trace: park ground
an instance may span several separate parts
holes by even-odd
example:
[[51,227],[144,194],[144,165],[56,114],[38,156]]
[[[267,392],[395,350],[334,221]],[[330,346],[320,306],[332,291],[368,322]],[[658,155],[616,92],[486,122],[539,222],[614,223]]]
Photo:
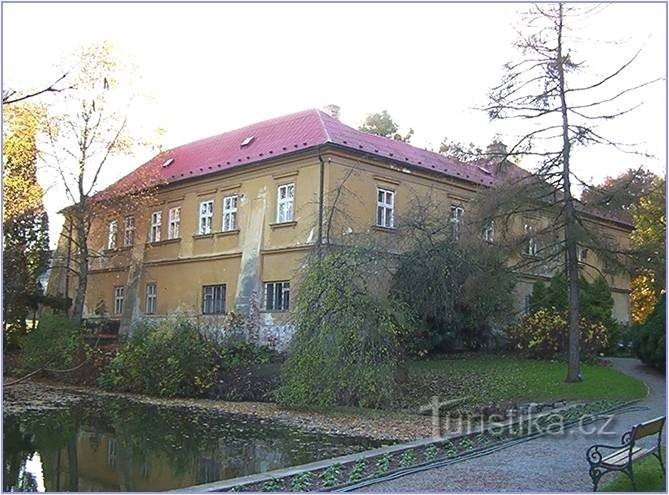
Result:
[[[618,443],[621,436],[634,424],[666,414],[666,379],[665,375],[643,365],[636,358],[611,358],[612,370],[644,382],[648,389],[648,394],[640,401],[619,411],[604,431],[588,434],[573,428],[567,435],[559,437],[540,437],[478,458],[447,466],[409,475],[390,481],[381,482],[364,488],[365,492],[585,492],[592,491],[585,454],[588,447],[596,443]],[[640,478],[640,489],[666,491],[666,481],[655,458],[650,458],[639,468]],[[627,481],[616,478],[616,474],[608,474],[601,480],[600,489],[613,491],[630,490]],[[599,383],[609,391],[600,393],[616,393],[620,383],[615,381],[607,384]],[[546,390],[552,390],[549,383]],[[584,371],[587,380],[587,367]]]

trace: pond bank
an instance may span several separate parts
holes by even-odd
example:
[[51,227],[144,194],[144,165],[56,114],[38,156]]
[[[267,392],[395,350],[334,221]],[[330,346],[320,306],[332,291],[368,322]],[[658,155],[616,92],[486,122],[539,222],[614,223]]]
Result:
[[[77,402],[87,396],[114,397],[124,398],[140,403],[167,407],[188,408],[207,411],[250,416],[255,418],[274,421],[283,425],[321,433],[368,437],[380,440],[390,440],[409,441],[432,436],[432,419],[428,416],[414,415],[383,411],[340,412],[325,413],[284,408],[274,403],[246,402],[232,402],[204,399],[166,399],[133,394],[108,392],[97,388],[48,383],[32,380],[4,388],[4,401],[5,413],[17,413],[30,410],[51,409]],[[5,376],[4,382],[12,381],[13,378]]]

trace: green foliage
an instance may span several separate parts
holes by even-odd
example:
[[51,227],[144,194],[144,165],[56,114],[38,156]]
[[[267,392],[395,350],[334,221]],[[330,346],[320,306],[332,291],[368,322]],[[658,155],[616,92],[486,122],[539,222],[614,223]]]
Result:
[[311,472],[305,472],[294,476],[291,481],[291,490],[297,492],[302,492],[308,490],[312,480],[313,476]]
[[403,452],[400,457],[399,463],[401,467],[408,467],[412,465],[416,462],[416,457],[415,453],[412,449],[408,449]]
[[326,469],[321,475],[322,485],[325,489],[326,488],[332,487],[338,484],[340,474],[341,474],[341,464],[334,464]]
[[436,459],[436,458],[438,454],[438,449],[435,445],[431,445],[426,448],[426,449],[424,453],[425,459],[426,461],[430,462]]
[[396,396],[397,386],[396,378],[400,364],[400,350],[397,343],[401,328],[397,315],[386,302],[372,294],[367,282],[366,255],[360,248],[353,248],[331,252],[310,262],[302,281],[295,310],[296,330],[287,359],[282,369],[283,383],[276,396],[281,403],[292,406],[311,406],[326,407],[336,405],[371,407],[379,407],[390,404]]
[[353,467],[349,475],[349,482],[356,482],[362,479],[365,472],[366,466],[366,462],[364,459],[360,459]]
[[377,461],[376,466],[376,473],[380,475],[382,475],[388,472],[390,468],[390,456],[389,454],[385,454]]
[[645,363],[664,371],[666,364],[665,346],[666,338],[666,295],[663,295],[650,316],[645,323],[632,329],[634,336],[633,349],[636,355]]
[[[552,309],[540,309],[539,311],[526,315],[516,324],[510,326],[507,333],[513,349],[519,351],[526,356],[534,358],[547,359],[552,359],[564,356],[568,348],[568,325],[565,313],[556,311]],[[608,346],[608,331],[602,323],[593,323],[582,318],[580,322],[581,338],[581,354],[586,358],[593,358]]]
[[482,244],[474,248],[449,239],[440,242],[424,244],[401,255],[399,267],[393,279],[392,294],[395,299],[404,303],[412,309],[422,323],[421,332],[417,335],[410,335],[406,344],[428,352],[435,350],[448,351],[463,346],[467,349],[479,349],[490,342],[493,330],[508,324],[513,304],[513,291],[515,284],[515,275],[508,267],[505,255],[493,246]]
[[143,320],[137,324],[128,343],[121,349],[100,378],[100,385],[108,389],[169,397],[179,397],[198,396],[206,393],[212,384],[216,369],[213,365],[215,351],[212,345],[203,339],[195,325],[183,317],[177,316],[158,322]]
[[401,141],[405,142],[409,142],[414,133],[413,129],[409,129],[406,135],[402,136],[399,132],[399,126],[394,121],[390,115],[386,110],[379,113],[369,114],[366,118],[364,122],[359,128],[361,131]]
[[263,484],[262,489],[263,492],[273,492],[280,491],[283,485],[282,480],[277,478],[273,478]]
[[81,327],[64,316],[60,315],[52,315],[44,314],[41,319],[36,329],[29,332],[19,340],[22,351],[21,367],[24,372],[30,372],[41,368],[45,368],[61,370],[69,368],[85,358],[88,348],[85,344]]
[[[580,316],[592,324],[601,324],[606,329],[607,337],[607,344],[602,350],[613,352],[622,337],[623,329],[622,325],[615,320],[613,316],[614,301],[609,285],[602,276],[598,276],[590,283],[584,278],[579,279]],[[534,283],[532,295],[530,297],[530,313],[535,313],[541,310],[554,310],[564,314],[568,309],[568,286],[566,276],[561,272],[552,277],[550,283],[547,287],[542,280]]]
[[255,345],[245,341],[234,343],[221,347],[218,351],[219,364],[222,369],[226,369],[244,366],[267,364],[272,361],[276,353],[270,347]]

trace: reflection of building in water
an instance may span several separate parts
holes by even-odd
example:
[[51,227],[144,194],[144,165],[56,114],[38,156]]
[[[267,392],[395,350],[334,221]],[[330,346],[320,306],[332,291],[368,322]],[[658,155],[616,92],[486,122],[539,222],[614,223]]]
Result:
[[210,462],[206,459],[198,460],[195,466],[188,466],[192,461],[185,455],[183,470],[177,473],[165,458],[149,452],[145,459],[136,459],[131,451],[109,433],[97,433],[82,427],[74,441],[64,448],[41,453],[43,466],[45,489],[51,491],[159,491],[192,485],[198,483],[195,474],[200,472],[200,464]]
[[280,468],[291,464],[290,444],[278,439],[250,439],[220,440],[218,448],[211,451],[203,450],[196,453],[184,452],[182,464],[177,468],[162,453],[148,451],[141,459],[110,433],[100,433],[84,426],[78,432],[76,440],[69,443],[66,448],[41,453],[46,491],[160,491],[215,481]]

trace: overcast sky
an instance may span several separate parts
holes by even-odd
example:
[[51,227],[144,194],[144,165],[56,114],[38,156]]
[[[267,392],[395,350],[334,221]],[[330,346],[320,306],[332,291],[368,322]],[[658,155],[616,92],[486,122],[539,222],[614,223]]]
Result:
[[[436,150],[444,137],[485,146],[497,134],[510,143],[516,130],[510,123],[490,123],[484,113],[473,108],[485,104],[488,90],[500,79],[503,63],[516,57],[512,44],[524,4],[103,4],[4,4],[3,9],[3,82],[6,88],[37,88],[58,76],[57,64],[80,45],[108,39],[137,64],[141,81],[136,89],[152,97],[150,106],[137,107],[135,116],[151,126],[165,128],[163,143],[167,148],[276,116],[333,103],[341,106],[341,120],[356,128],[368,113],[387,109],[404,131],[410,126],[416,131],[411,144]],[[575,34],[580,37],[579,57],[587,62],[589,81],[605,74],[643,47],[642,54],[622,81],[631,85],[666,75],[665,4],[612,4],[597,15],[581,21]],[[655,155],[655,160],[599,149],[580,152],[573,158],[577,173],[596,182],[642,164],[657,173],[665,173],[666,89],[664,80],[642,92],[643,107],[606,128],[609,134],[623,141],[641,143],[641,149]],[[50,216],[53,243],[63,221],[55,213],[67,203],[61,187],[50,187],[45,200]],[[106,186],[149,158],[146,153],[116,161],[102,180]]]

